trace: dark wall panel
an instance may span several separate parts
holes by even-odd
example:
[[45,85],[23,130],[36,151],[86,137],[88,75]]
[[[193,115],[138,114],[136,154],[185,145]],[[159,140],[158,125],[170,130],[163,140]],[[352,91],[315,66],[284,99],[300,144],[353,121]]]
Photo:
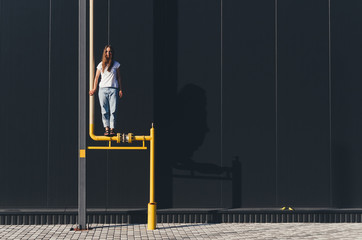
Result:
[[49,157],[48,180],[48,207],[77,207],[77,189],[78,173],[77,169],[78,165],[77,159],[78,153],[78,130],[77,121],[78,107],[78,60],[77,56],[78,52],[78,2],[71,0],[51,0],[51,13],[50,64],[50,93],[48,102],[49,106]]
[[1,110],[1,132],[3,137],[0,143],[1,160],[0,181],[1,196],[0,203],[2,207],[34,207],[46,205],[47,164],[48,158],[48,88],[49,84],[48,71],[48,39],[49,1],[43,0],[35,0],[30,4],[25,0],[17,1],[1,1],[1,19],[0,23],[1,33],[1,52],[0,50],[2,87]]
[[221,143],[221,101],[220,80],[221,44],[220,40],[221,22],[220,1],[198,0],[179,0],[177,5],[178,27],[176,68],[177,74],[177,92],[175,110],[176,111],[173,130],[179,136],[177,140],[173,142],[175,149],[171,156],[174,162],[173,177],[173,207],[213,207],[221,205],[221,177],[225,175],[222,168],[220,147]]
[[361,173],[362,165],[361,159],[362,153],[361,149],[362,141],[362,127],[361,123],[362,115],[362,110],[361,105],[362,99],[361,90],[362,86],[361,82],[362,74],[361,70],[362,62],[362,32],[358,30],[362,24],[361,12],[362,10],[362,1],[349,1],[347,5],[345,1],[337,0],[331,0],[331,28],[332,78],[332,127],[334,192],[334,204],[338,207],[362,207],[362,195],[360,188],[362,181],[362,177]]
[[114,151],[109,152],[108,157],[108,175],[107,182],[108,180],[107,191],[107,206],[112,207],[123,207],[128,208],[132,207],[137,208],[146,208],[149,201],[149,150],[144,151],[127,151],[121,154],[120,152]]
[[175,0],[159,0],[153,2],[154,16],[154,37],[153,44],[154,52],[153,56],[154,68],[154,118],[157,125],[155,152],[157,161],[156,170],[156,200],[158,204],[158,208],[167,208],[172,207],[173,199],[173,174],[172,169],[174,165],[174,159],[177,152],[172,148],[176,146],[174,139],[170,139],[170,134],[174,135],[181,131],[175,128],[176,116],[177,111],[176,107],[177,85],[177,70],[178,24],[178,2]]
[[280,205],[307,206],[330,206],[330,153],[329,96],[329,70],[328,65],[329,61],[328,28],[328,1],[300,1],[278,0],[278,59],[277,98],[278,140],[277,144],[278,158],[277,174],[278,178],[278,197]]
[[225,0],[223,6],[223,55],[222,102],[223,136],[222,140],[223,162],[224,167],[232,167],[233,181],[229,183],[228,190],[223,193],[224,201],[228,207],[266,207],[275,205],[276,154],[275,149],[276,136],[275,77],[275,30],[274,25],[275,13],[274,1],[265,0],[251,1]]

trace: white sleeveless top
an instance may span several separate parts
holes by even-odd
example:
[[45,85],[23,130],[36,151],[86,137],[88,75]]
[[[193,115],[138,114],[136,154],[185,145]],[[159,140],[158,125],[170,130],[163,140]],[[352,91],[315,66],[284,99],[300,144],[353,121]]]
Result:
[[107,87],[116,88],[120,87],[118,86],[117,75],[117,70],[120,66],[120,63],[116,61],[115,60],[111,70],[112,71],[108,71],[108,66],[102,73],[102,62],[99,63],[97,67],[97,69],[101,71],[101,80],[99,84],[99,87],[102,88]]

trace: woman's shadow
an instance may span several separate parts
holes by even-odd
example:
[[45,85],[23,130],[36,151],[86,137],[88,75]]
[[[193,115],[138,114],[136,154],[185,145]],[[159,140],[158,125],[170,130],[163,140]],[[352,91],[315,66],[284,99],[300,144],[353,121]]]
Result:
[[[205,90],[194,84],[189,84],[184,86],[178,94],[176,100],[175,117],[172,126],[173,129],[177,129],[179,133],[177,137],[169,147],[175,152],[177,152],[172,159],[172,168],[204,172],[209,171],[209,167],[200,164],[191,159],[193,155],[199,148],[202,145],[209,130],[207,123],[207,98]],[[210,167],[215,169],[215,166]]]
[[194,173],[211,174],[215,174],[219,175],[228,170],[228,169],[215,164],[205,163],[200,163],[194,160],[193,159],[193,155],[202,145],[207,135],[210,130],[207,123],[207,98],[206,91],[200,87],[194,84],[186,84],[178,94],[176,100],[176,109],[174,125],[174,129],[178,129],[180,134],[178,136],[172,144],[174,151],[177,152],[172,160],[172,166],[174,169],[185,170],[190,170],[192,176]]
[[[180,90],[174,99],[174,108],[169,110],[168,114],[171,116],[169,124],[162,126],[162,136],[159,140],[160,148],[159,156],[164,171],[162,172],[164,184],[168,186],[168,191],[164,191],[170,195],[165,199],[169,199],[169,205],[172,201],[173,179],[177,177],[194,179],[203,178],[218,180],[222,179],[232,181],[232,198],[233,206],[239,206],[241,199],[240,195],[241,173],[241,164],[238,157],[232,161],[232,166],[220,166],[216,164],[204,162],[199,162],[193,159],[195,152],[202,146],[207,135],[210,130],[207,121],[207,95],[205,90],[194,84],[187,84]],[[173,173],[176,169],[177,174]],[[210,159],[212,162],[214,159]]]

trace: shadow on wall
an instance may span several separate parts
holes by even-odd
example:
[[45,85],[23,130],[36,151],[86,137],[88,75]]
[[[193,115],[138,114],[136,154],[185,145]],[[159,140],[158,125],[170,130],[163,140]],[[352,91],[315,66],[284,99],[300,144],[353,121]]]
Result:
[[[224,167],[213,164],[196,162],[193,158],[194,153],[202,146],[209,130],[207,123],[207,95],[204,89],[194,84],[185,85],[178,93],[178,44],[179,36],[178,1],[170,0],[159,0],[154,2],[154,114],[156,141],[156,200],[158,203],[158,208],[169,208],[173,207],[173,192],[174,188],[173,179],[180,178],[195,179],[196,182],[198,178],[221,180],[229,180],[234,179],[232,186],[233,192],[232,202],[234,207],[238,207],[241,203],[241,165],[238,158],[235,159],[232,167]],[[173,173],[177,171],[177,175]]]
[[[167,151],[169,155],[169,160],[171,164],[171,168],[179,170],[176,174],[172,174],[172,178],[202,179],[215,180],[224,180],[232,182],[232,207],[241,207],[241,164],[238,157],[235,157],[230,167],[225,167],[209,163],[201,163],[194,160],[193,155],[202,145],[209,131],[207,120],[207,96],[205,90],[194,84],[187,84],[180,91],[175,99],[174,118],[168,132],[178,131],[177,137],[170,141],[165,141],[162,147],[163,151]],[[214,206],[218,208],[223,206]],[[169,194],[172,194],[172,190]]]
[[179,169],[188,169],[201,172],[212,173],[221,171],[217,167],[211,164],[206,167],[196,163],[191,159],[194,153],[202,144],[209,130],[207,123],[207,117],[206,106],[207,102],[205,90],[198,86],[193,84],[188,84],[180,91],[176,99],[176,109],[174,125],[174,129],[178,129],[180,133],[179,137],[175,139],[172,145],[177,153],[172,160],[172,167]]

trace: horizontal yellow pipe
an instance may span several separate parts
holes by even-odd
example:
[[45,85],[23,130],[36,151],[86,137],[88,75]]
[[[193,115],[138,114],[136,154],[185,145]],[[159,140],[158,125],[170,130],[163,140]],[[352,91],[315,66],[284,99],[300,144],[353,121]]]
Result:
[[133,142],[134,141],[150,141],[151,140],[151,136],[134,136]]
[[109,147],[93,146],[89,146],[88,149],[101,149],[116,150],[147,150],[147,147]]
[[[111,137],[103,136],[98,136],[93,133],[94,131],[94,126],[93,124],[89,124],[89,134],[91,138],[95,141],[117,141],[117,137],[115,136]],[[151,140],[151,136],[134,136],[133,142],[134,141],[149,141]]]

